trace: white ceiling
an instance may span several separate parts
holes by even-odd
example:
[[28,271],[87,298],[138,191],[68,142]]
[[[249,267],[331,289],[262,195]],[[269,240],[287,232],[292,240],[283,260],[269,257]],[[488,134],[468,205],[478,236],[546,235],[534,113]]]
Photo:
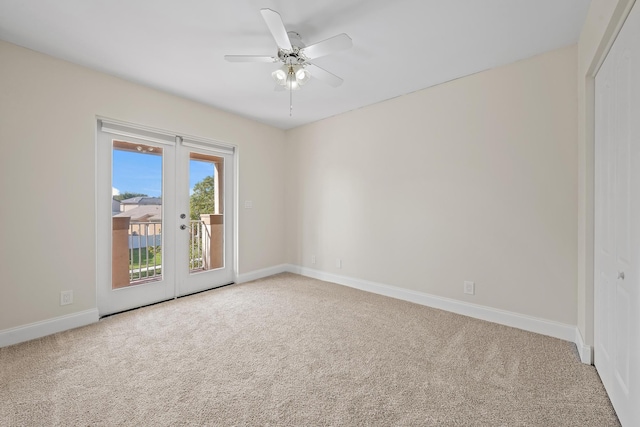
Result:
[[[98,70],[191,99],[283,129],[291,128],[555,49],[576,43],[591,0],[330,0],[313,2],[298,0],[71,0],[0,0],[0,39]],[[343,78],[345,83],[337,89],[315,79],[293,94],[293,115],[289,117],[289,92],[276,92],[270,75],[279,65],[267,63],[229,63],[222,58],[226,54],[276,55],[277,47],[258,10],[266,7],[279,11],[287,30],[299,32],[307,46],[344,32],[352,38],[354,48],[317,59],[314,63]]]

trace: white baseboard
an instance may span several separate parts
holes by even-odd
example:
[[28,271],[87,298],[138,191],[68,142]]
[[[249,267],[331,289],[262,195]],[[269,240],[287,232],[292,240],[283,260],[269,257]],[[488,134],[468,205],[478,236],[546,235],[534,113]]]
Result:
[[[84,311],[54,318],[8,329],[0,330],[0,347],[16,344],[34,339],[97,322],[99,319],[98,309],[92,309]],[[287,271],[285,264],[278,265],[238,275],[235,281],[237,283],[241,283],[266,277]]]
[[[578,328],[574,326],[507,311],[437,296],[384,284],[334,274],[290,264],[282,264],[238,275],[235,283],[243,283],[285,272],[289,272],[354,288],[459,314],[565,340],[576,344],[581,361],[586,364],[593,364],[593,350],[591,346],[586,345]],[[99,317],[97,308],[26,325],[0,331],[0,348],[97,322]]]
[[575,342],[581,361],[586,364],[593,365],[593,347],[585,344],[582,336],[580,331],[576,326],[576,331]]
[[393,286],[334,274],[290,264],[287,267],[287,271],[305,276],[335,283],[370,292],[403,300],[491,322],[549,336],[571,342],[576,342],[576,326],[529,316],[507,311],[437,296]]
[[235,283],[243,283],[259,279],[281,273],[288,271],[287,264],[281,264],[274,266],[249,272],[248,273],[240,274],[236,277]]
[[27,341],[71,329],[87,325],[98,321],[99,317],[97,308],[54,318],[21,326],[0,331],[0,347],[3,347]]

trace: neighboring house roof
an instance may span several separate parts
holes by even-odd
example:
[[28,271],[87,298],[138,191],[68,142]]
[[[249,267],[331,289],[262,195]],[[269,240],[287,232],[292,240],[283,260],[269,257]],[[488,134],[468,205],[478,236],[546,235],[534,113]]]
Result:
[[150,222],[160,222],[162,219],[162,206],[154,205],[149,205],[147,206],[142,206],[114,215],[114,217],[131,217],[131,221]]
[[133,205],[131,204],[140,205],[162,205],[162,199],[158,197],[148,197],[141,196],[127,199],[120,201],[121,204],[128,205]]

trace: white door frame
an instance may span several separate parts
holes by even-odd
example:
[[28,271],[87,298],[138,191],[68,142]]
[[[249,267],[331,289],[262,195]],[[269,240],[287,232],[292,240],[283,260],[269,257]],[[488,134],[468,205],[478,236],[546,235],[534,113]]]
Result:
[[[111,144],[104,143],[108,134],[121,136],[125,140],[139,141],[151,145],[162,146],[167,154],[174,160],[172,165],[163,166],[163,174],[168,173],[169,177],[164,184],[163,196],[173,197],[176,193],[177,174],[181,172],[176,169],[178,156],[179,144],[183,144],[187,147],[198,147],[208,151],[213,150],[212,154],[223,152],[232,154],[227,158],[231,167],[230,176],[230,185],[226,188],[225,195],[230,213],[224,220],[230,223],[227,241],[230,246],[225,267],[228,273],[223,282],[214,284],[208,288],[225,285],[236,281],[238,267],[237,246],[238,236],[237,223],[238,161],[237,146],[227,143],[214,140],[183,135],[97,116],[97,130],[95,142],[96,156],[96,232],[95,236],[96,252],[96,285],[97,307],[101,316],[177,297],[187,293],[181,292],[178,285],[179,276],[174,269],[176,265],[176,255],[172,249],[163,244],[163,262],[167,263],[163,268],[163,281],[137,285],[131,288],[112,290],[111,255],[111,188],[112,149]],[[169,218],[177,224],[178,213],[176,201],[163,204],[163,218]],[[109,301],[110,292],[122,292],[128,293],[126,304],[120,304],[116,307]],[[177,236],[177,227],[163,227],[163,238],[175,243]],[[200,286],[196,291],[207,289]]]

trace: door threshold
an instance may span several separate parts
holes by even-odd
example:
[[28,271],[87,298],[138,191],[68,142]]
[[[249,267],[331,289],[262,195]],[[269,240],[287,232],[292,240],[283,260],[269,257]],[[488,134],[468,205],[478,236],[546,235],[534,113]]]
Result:
[[177,299],[179,299],[190,296],[229,286],[235,284],[235,282],[231,282],[229,283],[209,288],[199,291],[163,300],[148,304],[113,313],[107,314],[99,317],[99,321],[100,320],[116,315],[132,311],[137,310],[141,308],[148,307],[160,304]]

